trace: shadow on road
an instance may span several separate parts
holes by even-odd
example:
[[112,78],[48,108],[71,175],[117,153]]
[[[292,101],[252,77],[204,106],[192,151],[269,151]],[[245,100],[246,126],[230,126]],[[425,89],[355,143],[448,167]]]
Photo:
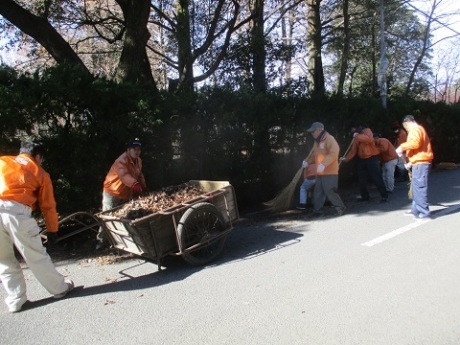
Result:
[[[272,222],[259,222],[253,218],[243,221],[235,227],[228,237],[224,251],[218,259],[208,266],[198,267],[189,265],[179,256],[169,256],[162,258],[161,265],[162,269],[158,271],[156,262],[135,255],[127,256],[121,255],[118,263],[122,262],[128,265],[118,272],[119,276],[110,280],[105,284],[93,286],[76,286],[74,291],[67,298],[77,298],[114,292],[142,290],[148,288],[152,288],[183,280],[203,269],[209,269],[215,266],[251,259],[299,243],[302,234],[283,231],[278,229]],[[24,305],[23,310],[28,310],[44,306],[59,301],[51,297],[36,301],[29,301]],[[145,270],[151,270],[153,273],[145,274]],[[280,216],[274,219],[280,220]],[[96,260],[96,264],[101,263]]]

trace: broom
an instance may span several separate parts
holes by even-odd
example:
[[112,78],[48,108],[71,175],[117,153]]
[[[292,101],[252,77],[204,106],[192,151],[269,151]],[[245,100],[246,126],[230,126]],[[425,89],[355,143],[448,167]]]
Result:
[[[413,197],[412,190],[412,169],[408,169],[408,176],[409,180],[408,185],[408,197],[411,201]],[[403,153],[402,157],[405,163],[406,162],[408,161],[405,153]]]
[[[292,180],[287,187],[286,187],[280,192],[272,200],[262,203],[266,206],[273,211],[277,212],[281,212],[289,209],[292,205],[296,189],[298,184],[302,177],[304,168],[300,168],[295,175]],[[309,159],[313,153],[313,147],[310,152],[305,160]]]
[[[287,187],[286,187],[271,200],[264,203],[263,204],[273,211],[277,212],[281,212],[289,209],[292,205],[296,189],[299,182],[303,174],[303,168],[300,168],[297,172],[292,180]],[[348,153],[352,146],[354,140],[352,140],[349,145],[344,155],[344,156]],[[313,147],[310,152],[305,160],[309,159],[313,153]],[[341,163],[340,161],[339,167]]]

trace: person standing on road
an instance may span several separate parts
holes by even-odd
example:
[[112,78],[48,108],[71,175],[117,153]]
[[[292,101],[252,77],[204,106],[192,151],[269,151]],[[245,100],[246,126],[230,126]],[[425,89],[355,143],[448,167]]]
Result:
[[[391,126],[392,129],[394,133],[394,137],[393,146],[396,148],[400,146],[403,143],[407,141],[407,132],[402,128],[398,121],[394,121]],[[397,170],[398,174],[397,176],[400,181],[406,181],[408,178],[408,172],[406,168],[405,167],[406,162],[404,158],[402,157],[398,157],[397,166]]]
[[381,196],[381,202],[386,202],[388,198],[388,194],[383,181],[379,166],[378,156],[379,152],[375,145],[373,134],[370,128],[353,125],[350,128],[353,138],[353,143],[350,150],[345,157],[341,157],[340,161],[347,163],[357,155],[358,159],[357,165],[358,167],[358,178],[360,189],[360,197],[358,197],[358,201],[369,201],[369,193],[367,187],[369,176],[376,186]]
[[411,185],[412,191],[412,206],[410,211],[406,212],[407,215],[413,215],[414,217],[422,219],[431,217],[428,202],[428,177],[434,155],[432,149],[430,139],[424,128],[416,122],[413,115],[406,115],[403,119],[403,125],[408,133],[407,141],[401,144],[396,150],[397,154],[401,156],[405,153],[412,171]]
[[394,174],[398,159],[398,156],[395,148],[387,138],[381,138],[378,134],[374,134],[374,139],[376,146],[379,151],[379,158],[382,165],[382,177],[387,193],[392,193],[394,190]]
[[[140,196],[142,193],[147,191],[146,181],[142,172],[142,161],[140,157],[142,145],[142,142],[137,138],[128,142],[126,146],[126,151],[116,159],[106,176],[103,186],[102,201],[102,211],[107,211],[128,201],[134,197]],[[103,249],[107,244],[106,236],[103,227],[98,230],[97,239],[96,250]]]
[[48,241],[52,242],[56,240],[58,228],[58,218],[51,179],[49,175],[41,166],[44,160],[45,149],[40,143],[32,142],[22,142],[19,156],[0,156],[0,279],[8,295],[5,300],[10,312],[19,312],[27,300],[25,279],[19,263],[15,256],[13,244],[24,259],[34,275],[45,289],[56,298],[62,298],[75,288],[73,282],[62,275],[57,271],[42,242],[40,235],[40,228],[31,214],[37,203],[44,217],[48,235]]
[[344,212],[346,208],[341,198],[338,193],[338,168],[339,170],[338,160],[340,148],[335,138],[326,131],[323,124],[319,122],[314,122],[307,131],[314,137],[313,158],[317,168],[316,170],[317,174],[313,197],[314,215],[319,216],[323,214],[322,209],[327,198],[336,209],[336,215],[341,216]]

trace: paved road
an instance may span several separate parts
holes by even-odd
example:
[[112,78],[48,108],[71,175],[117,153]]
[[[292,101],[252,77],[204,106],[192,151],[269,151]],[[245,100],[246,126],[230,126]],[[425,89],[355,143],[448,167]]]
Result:
[[[437,218],[429,221],[414,220],[401,214],[409,205],[404,184],[400,184],[388,203],[379,205],[376,191],[372,190],[373,200],[363,204],[353,203],[351,197],[346,200],[349,209],[344,216],[310,220],[302,213],[259,219],[254,215],[245,218],[231,234],[223,256],[213,265],[200,268],[190,267],[179,258],[167,258],[162,271],[158,271],[156,265],[138,258],[125,258],[110,264],[102,264],[99,259],[58,262],[60,271],[74,279],[78,287],[68,299],[53,301],[26,269],[30,307],[18,314],[7,314],[6,307],[0,308],[0,345],[55,344],[229,344],[410,345],[460,345],[460,232],[460,168],[448,171],[435,171],[431,177],[431,201]],[[0,298],[6,297],[1,289]]]

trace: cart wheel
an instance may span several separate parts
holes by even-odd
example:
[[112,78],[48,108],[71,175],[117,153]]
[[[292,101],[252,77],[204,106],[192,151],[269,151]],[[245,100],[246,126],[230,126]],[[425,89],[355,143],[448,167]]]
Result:
[[[223,217],[219,210],[212,204],[203,202],[193,205],[185,212],[181,218],[177,229],[182,248],[186,249],[200,242],[206,242],[206,238],[216,235],[225,230],[225,222]],[[181,254],[185,261],[192,265],[204,265],[214,260],[222,251],[226,240],[226,235],[210,241],[207,245],[198,249]]]

